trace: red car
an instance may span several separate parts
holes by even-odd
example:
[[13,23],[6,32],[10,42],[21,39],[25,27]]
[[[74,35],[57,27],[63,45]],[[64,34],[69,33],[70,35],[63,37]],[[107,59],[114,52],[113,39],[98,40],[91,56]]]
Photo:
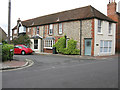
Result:
[[32,54],[33,50],[24,45],[15,45],[14,50],[14,54],[22,54],[23,55],[28,54]]

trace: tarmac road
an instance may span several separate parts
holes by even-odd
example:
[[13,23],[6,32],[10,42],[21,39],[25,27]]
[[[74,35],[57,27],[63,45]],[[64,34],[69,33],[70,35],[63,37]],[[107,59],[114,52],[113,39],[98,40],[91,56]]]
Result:
[[2,84],[3,88],[118,88],[118,57],[116,57],[106,58],[101,60],[97,59],[97,60],[92,59],[87,60],[78,58],[72,58],[59,56],[49,55],[24,55],[26,56],[19,55],[15,55],[14,59],[15,58],[21,60],[25,59],[29,59],[34,61],[34,65],[30,67],[22,69],[22,70],[11,71],[3,72],[2,75]]

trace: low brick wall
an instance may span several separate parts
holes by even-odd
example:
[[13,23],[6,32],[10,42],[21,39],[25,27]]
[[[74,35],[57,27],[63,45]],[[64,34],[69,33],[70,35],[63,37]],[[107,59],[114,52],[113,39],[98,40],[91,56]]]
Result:
[[44,52],[47,53],[53,53],[53,50],[51,49],[44,49]]

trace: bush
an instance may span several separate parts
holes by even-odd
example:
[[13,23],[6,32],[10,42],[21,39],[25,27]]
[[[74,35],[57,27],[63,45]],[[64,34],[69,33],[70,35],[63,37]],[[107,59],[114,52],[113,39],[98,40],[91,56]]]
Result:
[[58,40],[54,46],[52,47],[56,47],[56,51],[60,53],[62,52],[63,48],[67,47],[66,46],[66,42],[65,37],[63,37],[59,39]]
[[13,39],[12,42],[14,45],[21,44],[28,46],[31,46],[29,45],[33,42],[31,42],[29,36],[27,35],[19,35],[18,37]]
[[76,47],[77,41],[73,40],[74,39],[69,40],[67,44],[67,48],[65,48],[66,46],[66,41],[65,37],[63,37],[59,39],[54,46],[55,48],[56,46],[56,50],[59,54],[60,53],[67,55],[76,55],[80,54],[80,50],[76,49]]
[[[2,61],[4,61],[13,59],[14,51],[14,45],[7,44],[3,44],[5,45],[2,45]],[[10,53],[10,49],[13,49],[12,53],[11,51]]]

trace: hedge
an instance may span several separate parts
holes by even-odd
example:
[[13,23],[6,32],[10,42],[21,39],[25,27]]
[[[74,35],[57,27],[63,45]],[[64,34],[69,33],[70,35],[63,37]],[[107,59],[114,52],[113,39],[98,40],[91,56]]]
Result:
[[[6,44],[2,45],[2,61],[11,60],[13,59],[14,52],[14,45],[9,44]],[[10,53],[11,48],[13,51],[11,52]]]
[[[76,55],[80,54],[80,50],[78,49],[76,49],[77,41],[76,41],[72,39],[70,39],[67,43],[67,48],[66,45],[66,41],[65,37],[63,37],[59,39],[54,46],[55,48],[56,46],[56,51],[59,53],[69,55]],[[65,47],[66,47],[66,48],[65,49]]]

